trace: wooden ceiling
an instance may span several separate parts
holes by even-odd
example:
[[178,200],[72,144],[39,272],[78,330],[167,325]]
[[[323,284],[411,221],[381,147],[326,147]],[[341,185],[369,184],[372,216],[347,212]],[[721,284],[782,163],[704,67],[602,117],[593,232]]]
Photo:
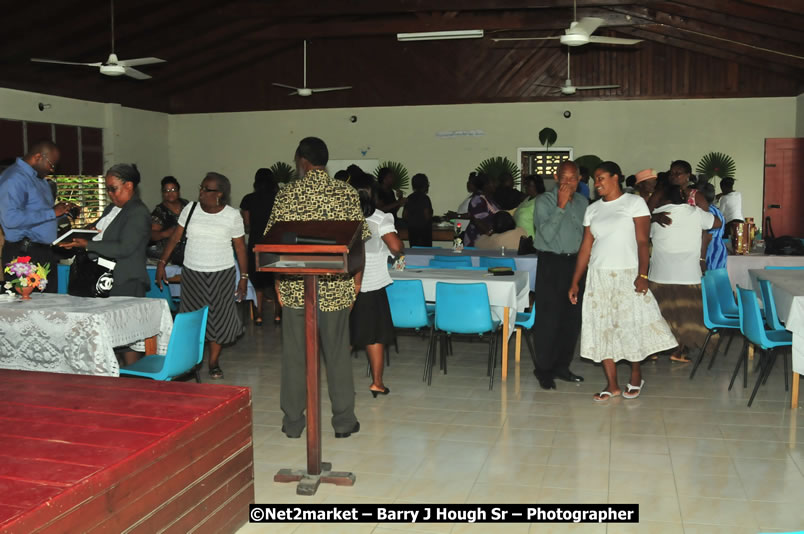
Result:
[[[4,44],[0,53],[0,86],[175,113],[554,100],[558,98],[590,99],[794,96],[804,91],[804,2],[793,0],[577,0],[578,17],[597,16],[607,21],[595,34],[644,39],[636,46],[587,45],[571,48],[574,85],[621,84],[616,90],[578,92],[574,97],[552,97],[550,85],[561,85],[566,77],[567,49],[554,41],[494,42],[495,37],[559,36],[573,19],[573,0],[329,0],[312,3],[295,0],[115,0],[115,50],[121,59],[148,56],[162,57],[167,63],[140,68],[154,77],[144,81],[103,76],[94,68],[30,63],[31,56],[82,62],[103,61],[110,53],[109,0],[53,0],[49,2],[6,2]],[[395,33],[483,28],[484,39],[398,43]],[[308,39],[308,86],[313,87],[352,85],[352,90],[318,94],[305,98],[293,96],[270,82],[302,85],[302,39]]]

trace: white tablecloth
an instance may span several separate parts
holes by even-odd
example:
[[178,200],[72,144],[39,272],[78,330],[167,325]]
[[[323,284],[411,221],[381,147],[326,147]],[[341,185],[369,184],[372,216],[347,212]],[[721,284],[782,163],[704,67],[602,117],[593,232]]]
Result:
[[[530,291],[534,291],[538,257],[534,255],[530,256],[501,256],[499,250],[489,250],[475,249],[465,250],[459,253],[455,253],[450,249],[405,249],[406,265],[413,267],[429,265],[429,261],[436,256],[447,256],[451,257],[460,256],[466,256],[471,257],[473,266],[479,266],[479,257],[506,258],[514,258],[517,271],[526,271],[528,274]],[[516,252],[512,250],[512,254]]]
[[749,272],[754,287],[758,295],[760,290],[757,282],[759,278],[770,281],[772,285],[773,295],[779,319],[785,324],[785,328],[793,333],[793,371],[800,374],[804,374],[804,270],[772,270],[756,269]]
[[[257,305],[257,298],[255,289],[250,279],[247,284],[247,291],[245,300],[253,301]],[[167,278],[169,278],[179,275],[180,277],[182,268],[180,266],[172,265],[167,265],[165,270]],[[180,297],[181,291],[181,283],[177,284],[168,284],[172,297]],[[240,278],[240,272],[239,267],[235,264],[236,273],[234,282],[235,292]],[[147,268],[155,270],[157,266],[148,265]]]
[[486,283],[493,319],[502,320],[504,306],[509,308],[509,337],[515,330],[514,322],[517,311],[524,311],[529,305],[529,290],[527,273],[523,271],[516,271],[513,276],[494,276],[484,271],[479,271],[452,269],[435,269],[417,270],[413,267],[402,271],[389,271],[393,280],[404,280],[417,279],[422,281],[425,299],[431,302],[435,302],[436,288],[436,282],[463,283]]
[[173,323],[167,303],[164,299],[137,298],[133,297],[85,298],[58,294],[34,294],[29,301],[18,300],[0,304],[0,368],[35,371],[111,376],[119,376],[119,366],[112,348],[129,345],[157,334],[158,353],[165,354]]
[[729,255],[727,259],[727,268],[730,280],[735,291],[737,285],[746,288],[751,287],[751,281],[748,271],[752,269],[763,269],[767,266],[804,266],[804,256],[780,256],[757,254],[751,254],[747,255]]

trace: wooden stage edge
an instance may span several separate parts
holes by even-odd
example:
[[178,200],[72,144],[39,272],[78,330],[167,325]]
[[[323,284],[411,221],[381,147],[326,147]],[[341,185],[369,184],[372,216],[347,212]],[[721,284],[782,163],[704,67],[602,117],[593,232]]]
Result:
[[0,533],[78,532],[99,533],[104,532],[233,533],[248,521],[249,504],[254,502],[254,479],[251,394],[249,388],[206,384],[162,382],[146,380],[0,370],[0,419]]

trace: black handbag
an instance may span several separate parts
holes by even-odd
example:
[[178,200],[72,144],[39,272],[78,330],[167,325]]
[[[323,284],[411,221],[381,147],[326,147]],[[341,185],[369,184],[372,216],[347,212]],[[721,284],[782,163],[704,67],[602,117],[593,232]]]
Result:
[[790,236],[783,236],[776,238],[773,231],[771,223],[771,218],[768,216],[765,221],[765,255],[771,255],[804,256],[804,244],[800,239]]
[[[113,269],[114,262],[100,258],[93,260],[85,250],[77,252],[70,268],[68,288],[68,295],[82,297],[105,298],[109,296],[114,284]],[[111,268],[102,264],[112,264]]]

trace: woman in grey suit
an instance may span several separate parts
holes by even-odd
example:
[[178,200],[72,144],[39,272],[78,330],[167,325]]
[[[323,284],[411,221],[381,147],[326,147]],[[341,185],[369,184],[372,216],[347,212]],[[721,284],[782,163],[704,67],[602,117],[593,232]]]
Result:
[[150,214],[148,209],[135,193],[136,188],[140,181],[140,175],[135,165],[123,164],[116,164],[107,171],[105,178],[106,190],[112,203],[105,209],[101,218],[94,225],[101,232],[90,241],[83,239],[76,239],[62,246],[66,248],[78,247],[116,262],[113,273],[114,281],[110,296],[125,296],[144,297],[149,287],[149,279],[146,269],[146,248],[150,238],[151,229]]

